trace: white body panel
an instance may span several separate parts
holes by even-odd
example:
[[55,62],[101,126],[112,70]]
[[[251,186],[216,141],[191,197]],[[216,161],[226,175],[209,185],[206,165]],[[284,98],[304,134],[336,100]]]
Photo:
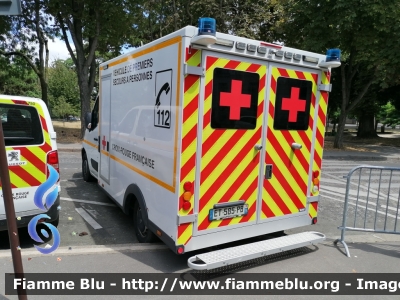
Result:
[[[263,106],[264,114],[261,132],[261,147],[268,150],[269,145],[266,140],[270,91],[271,77],[270,69],[275,66],[284,66],[295,71],[305,71],[322,74],[318,64],[275,56],[268,50],[277,50],[273,44],[265,44],[266,54],[222,46],[216,44],[209,46],[191,45],[191,38],[197,34],[197,28],[189,26],[176,32],[121,56],[104,63],[100,67],[100,115],[99,124],[94,131],[86,133],[83,146],[89,161],[90,171],[98,180],[98,184],[123,208],[126,190],[132,185],[138,186],[146,203],[148,218],[154,224],[178,246],[178,225],[186,222],[180,222],[179,210],[181,198],[180,177],[182,141],[183,103],[185,72],[189,73],[185,65],[185,52],[188,47],[203,50],[203,57],[210,54],[222,58],[239,60],[266,66],[264,102]],[[262,182],[265,175],[265,151],[259,156],[258,177],[258,187],[256,205],[256,219],[245,223],[240,223],[222,228],[215,228],[200,232],[197,227],[200,221],[198,217],[200,184],[198,179],[200,174],[202,117],[204,96],[204,67],[204,60],[201,65],[191,71],[198,74],[200,79],[198,133],[196,164],[196,175],[193,214],[182,217],[194,224],[190,240],[185,246],[185,251],[189,251],[273,232],[311,224],[308,212],[308,202],[306,209],[295,214],[266,219],[261,219]],[[285,47],[279,47],[281,51],[317,58],[321,62],[326,57],[322,55]],[[257,41],[216,33],[219,38],[259,45]],[[98,161],[98,175],[90,163],[91,159]],[[310,153],[314,150],[315,123],[311,135],[312,145]],[[307,174],[307,182],[310,182],[312,155],[309,159],[310,169]],[[92,140],[99,136],[100,154],[97,150],[97,145]],[[317,93],[316,103],[320,100]],[[318,108],[316,104],[314,117]]]

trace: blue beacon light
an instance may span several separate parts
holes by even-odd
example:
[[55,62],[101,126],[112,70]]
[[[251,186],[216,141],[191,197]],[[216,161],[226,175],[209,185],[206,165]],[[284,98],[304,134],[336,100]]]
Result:
[[328,49],[326,53],[326,62],[336,61],[340,62],[340,59],[341,53],[340,49]]
[[204,17],[206,18],[199,18],[198,23],[198,35],[210,35],[215,36],[216,34],[216,23],[215,19],[211,18],[208,18]]

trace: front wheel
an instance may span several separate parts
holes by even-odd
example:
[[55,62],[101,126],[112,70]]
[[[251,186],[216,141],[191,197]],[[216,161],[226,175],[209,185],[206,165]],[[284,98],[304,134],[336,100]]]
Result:
[[95,178],[91,175],[89,167],[88,160],[86,154],[84,154],[82,160],[82,174],[84,181],[89,182],[91,182],[95,180]]
[[133,212],[133,218],[134,228],[137,238],[140,243],[150,243],[156,241],[156,237],[153,232],[150,231],[146,226],[144,222],[143,216],[139,203],[136,201],[134,205]]

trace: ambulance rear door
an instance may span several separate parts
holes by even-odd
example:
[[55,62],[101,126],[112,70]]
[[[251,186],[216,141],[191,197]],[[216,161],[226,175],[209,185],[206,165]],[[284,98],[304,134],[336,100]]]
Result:
[[262,201],[260,201],[260,213],[259,222],[266,222],[278,218],[289,218],[303,214],[308,214],[307,203],[307,197],[311,195],[310,189],[312,172],[310,166],[313,159],[315,134],[314,133],[314,121],[317,117],[317,105],[319,94],[317,87],[321,75],[319,70],[304,68],[282,64],[271,63],[269,68],[267,97],[268,101],[268,107],[265,117],[267,121],[265,156],[265,177],[262,185]]
[[196,180],[195,191],[195,211],[197,215],[197,223],[194,229],[194,236],[257,224],[259,212],[261,191],[260,182],[263,170],[263,126],[265,116],[264,112],[268,63],[251,58],[237,56],[206,51],[202,51],[202,65],[205,71],[205,76],[200,78],[201,82],[199,106],[199,120]]

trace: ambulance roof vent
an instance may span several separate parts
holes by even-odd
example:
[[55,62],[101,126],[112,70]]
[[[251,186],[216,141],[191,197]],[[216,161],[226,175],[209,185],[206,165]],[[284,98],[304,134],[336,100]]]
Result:
[[340,59],[341,53],[340,49],[328,49],[326,53],[326,59],[325,61],[321,61],[318,66],[320,67],[327,68],[335,68],[340,66],[341,64]]
[[204,18],[199,18],[198,23],[198,35],[193,37],[191,40],[191,43],[196,44],[204,45],[206,46],[214,44],[217,40],[216,35],[216,23],[215,19],[206,17]]

